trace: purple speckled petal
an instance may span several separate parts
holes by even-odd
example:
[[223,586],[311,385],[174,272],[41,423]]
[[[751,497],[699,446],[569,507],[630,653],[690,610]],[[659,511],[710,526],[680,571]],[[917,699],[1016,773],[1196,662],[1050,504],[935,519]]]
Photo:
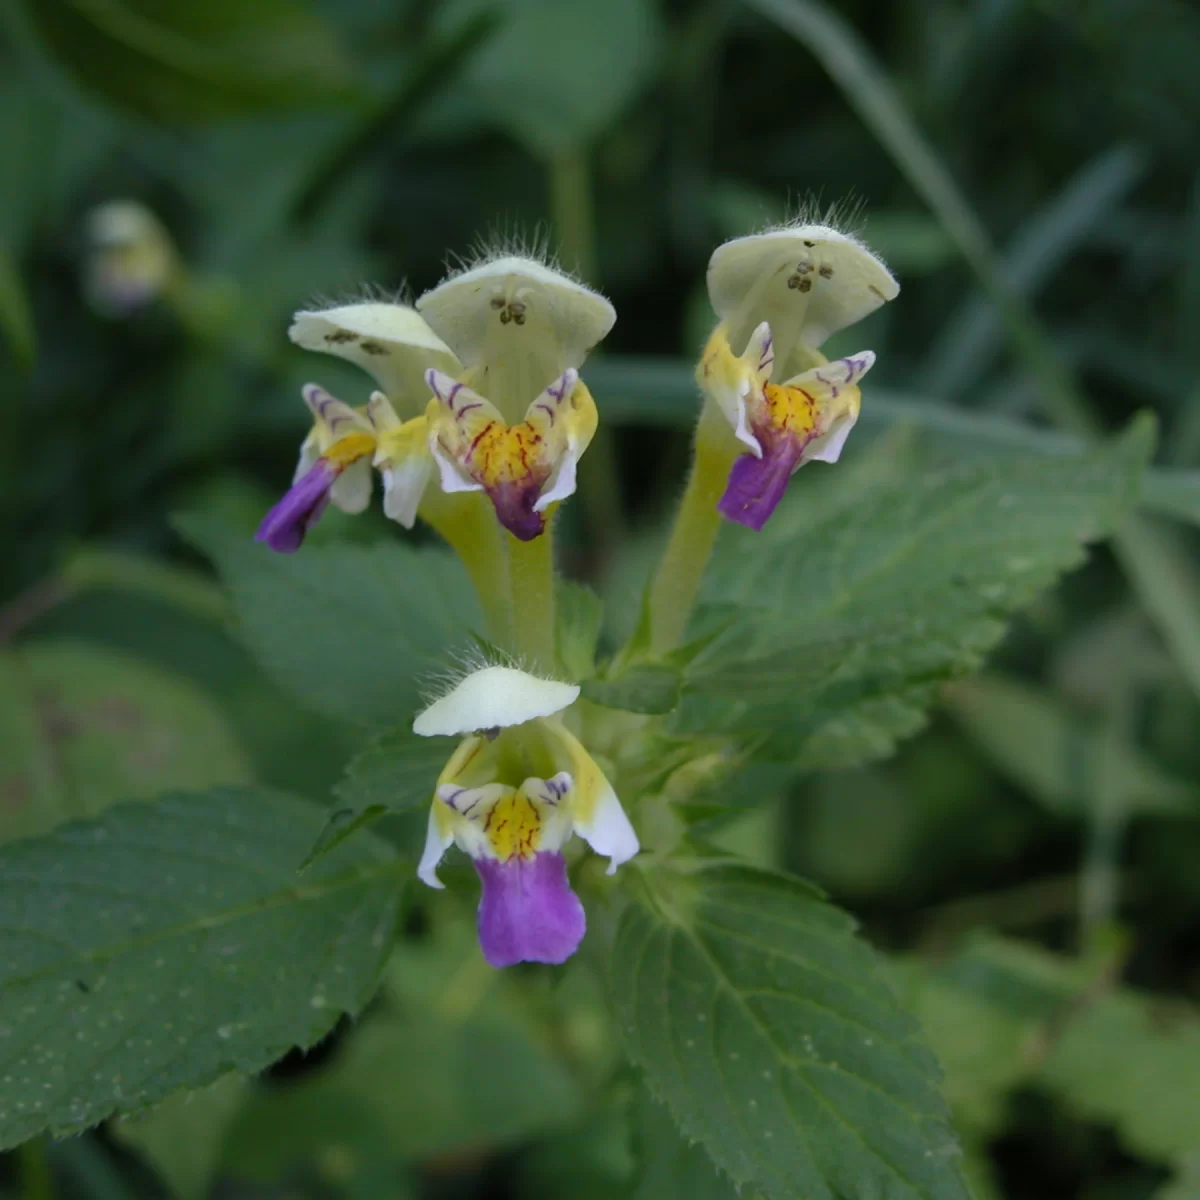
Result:
[[538,479],[532,477],[526,480],[505,482],[485,488],[502,525],[521,541],[531,541],[545,530],[545,518],[543,514],[534,511],[533,507],[538,499],[544,478]]
[[484,957],[493,967],[505,967],[524,961],[561,964],[575,952],[586,931],[586,918],[582,904],[569,885],[564,857],[556,852],[537,852],[532,859],[511,858],[506,862],[482,858],[473,861],[483,885],[478,914],[478,933]]
[[738,458],[731,469],[726,490],[716,507],[724,517],[759,532],[783,497],[789,480],[801,456],[803,445],[794,437],[783,437],[768,445],[761,460],[748,453]]
[[329,493],[340,472],[324,458],[319,460],[307,471],[265,516],[256,535],[256,540],[264,542],[273,550],[283,553],[294,552],[300,547],[308,530],[315,524],[329,503]]

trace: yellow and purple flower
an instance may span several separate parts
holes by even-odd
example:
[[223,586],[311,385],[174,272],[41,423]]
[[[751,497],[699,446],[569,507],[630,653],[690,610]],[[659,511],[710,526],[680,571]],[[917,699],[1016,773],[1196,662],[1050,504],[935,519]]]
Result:
[[424,374],[430,367],[457,371],[458,360],[413,309],[397,304],[374,302],[297,313],[288,334],[299,346],[345,358],[366,370],[380,387],[363,407],[349,407],[313,383],[303,389],[304,400],[314,416],[314,425],[302,446],[292,488],[264,519],[257,537],[279,552],[294,552],[330,502],[348,513],[362,512],[370,501],[373,467],[382,473],[385,515],[411,529],[424,491],[433,474],[424,409],[429,396]]
[[87,223],[88,252],[85,264],[84,287],[90,304],[107,316],[126,317],[145,307],[159,297],[181,270],[178,254],[167,229],[153,212],[137,201],[121,200],[108,202],[91,211]]
[[482,491],[487,494],[502,525],[523,542],[543,533],[548,506],[569,496],[575,491],[577,462],[594,435],[598,421],[594,400],[574,369],[568,369],[537,396],[519,423],[509,426],[497,408],[484,397],[433,368],[427,372],[427,381],[434,394],[428,413],[430,451],[439,468],[443,492]]
[[836,462],[860,411],[859,383],[876,359],[869,349],[831,362],[818,349],[828,337],[865,316],[898,293],[898,285],[885,266],[862,242],[827,225],[797,224],[725,243],[714,252],[708,270],[708,293],[720,320],[696,368],[698,384],[726,419],[743,451],[733,464],[718,509],[727,518],[759,531],[782,498],[791,475],[808,461]]
[[330,502],[348,513],[361,512],[369,503],[372,487],[371,460],[376,450],[376,438],[370,421],[365,414],[346,405],[316,385],[310,384],[303,388],[303,397],[314,418],[314,427],[302,445],[291,489],[267,514],[255,538],[278,552],[289,553],[298,549],[308,531],[320,517]]
[[759,531],[782,499],[791,475],[808,461],[836,462],[861,409],[859,382],[876,360],[871,350],[813,367],[779,384],[771,382],[774,359],[770,327],[764,321],[754,332],[743,356],[734,356],[722,325],[712,335],[697,372],[702,387],[716,402],[747,451],[735,460],[718,507],[723,517]]
[[609,781],[578,739],[567,729],[560,716],[579,696],[579,686],[539,678],[510,666],[490,666],[471,673],[417,717],[412,728],[418,735],[463,737],[438,780],[418,875],[430,887],[441,888],[436,867],[453,843],[469,855],[482,883],[477,925],[482,950],[488,963],[499,968],[524,961],[560,964],[575,952],[586,931],[586,914],[569,881],[563,849],[576,832],[596,853],[610,857],[609,874],[639,851],[639,841]]
[[575,492],[577,462],[593,437],[597,423],[596,405],[577,372],[589,352],[610,330],[616,316],[608,301],[568,276],[532,258],[499,253],[452,277],[418,300],[417,309],[463,363],[461,371],[430,370],[426,377],[434,396],[428,408],[430,450],[438,464],[441,486],[445,492],[483,491],[491,501],[501,522],[516,538],[527,542],[544,532],[547,509]]

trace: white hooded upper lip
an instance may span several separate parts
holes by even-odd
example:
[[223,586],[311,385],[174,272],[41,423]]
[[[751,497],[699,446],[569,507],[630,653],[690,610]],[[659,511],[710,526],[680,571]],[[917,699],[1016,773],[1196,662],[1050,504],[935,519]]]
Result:
[[539,678],[513,667],[491,666],[473,672],[422,711],[413,722],[413,731],[420,736],[459,736],[483,730],[503,728],[554,715],[573,704],[581,692],[577,685]]

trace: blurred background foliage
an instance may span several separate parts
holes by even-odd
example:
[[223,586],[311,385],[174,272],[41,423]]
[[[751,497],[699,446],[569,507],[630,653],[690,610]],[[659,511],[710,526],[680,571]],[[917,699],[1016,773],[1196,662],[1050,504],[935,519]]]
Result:
[[[248,532],[285,485],[306,420],[298,388],[315,377],[349,400],[363,389],[350,367],[305,356],[283,336],[291,311],[323,298],[420,293],[483,237],[539,238],[614,300],[620,321],[586,373],[607,421],[563,530],[563,565],[605,591],[613,633],[631,627],[644,574],[687,461],[687,428],[697,408],[688,365],[710,323],[703,274],[713,245],[813,205],[860,229],[903,281],[902,296],[832,349],[878,351],[851,460],[876,448],[917,466],[972,456],[1067,453],[1143,408],[1158,414],[1162,445],[1138,515],[1080,572],[1022,616],[987,675],[949,687],[929,729],[884,765],[811,776],[718,831],[726,846],[812,877],[863,918],[938,1050],[980,1197],[1194,1200],[1200,1193],[1200,579],[1195,527],[1200,511],[1200,10],[1183,0],[851,0],[831,6],[787,0],[10,0],[0,11],[0,369],[5,435],[0,441],[0,639],[0,839],[22,836],[163,789],[256,779],[325,801],[358,735],[293,707],[226,632],[224,599],[169,525],[173,511],[207,507]],[[654,1197],[731,1195],[621,1071],[595,976],[580,962],[559,979],[481,970],[465,904],[413,912],[385,991],[357,1031],[251,1085],[230,1082],[79,1140],[25,1148],[0,1163],[0,1188],[31,1198],[183,1195]],[[173,263],[156,295],[116,311],[89,285],[96,205],[139,200],[165,227]],[[379,514],[351,522],[330,514],[317,538],[394,536]]]

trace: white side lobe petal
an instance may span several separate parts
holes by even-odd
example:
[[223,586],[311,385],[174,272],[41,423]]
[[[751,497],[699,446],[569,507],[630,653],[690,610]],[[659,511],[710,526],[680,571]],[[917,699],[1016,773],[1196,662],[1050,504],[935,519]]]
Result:
[[569,446],[563,453],[550,478],[547,482],[547,486],[533,506],[533,512],[544,512],[552,503],[567,499],[576,491],[576,470],[578,455],[574,446]]
[[633,858],[640,849],[639,840],[613,788],[604,776],[600,775],[596,792],[585,807],[586,816],[577,815],[574,822],[575,832],[585,839],[596,854],[610,858],[607,874],[614,874],[619,866]]
[[483,491],[482,485],[468,477],[454,460],[448,456],[442,448],[436,434],[430,433],[429,448],[432,458],[438,469],[441,490],[446,493]]
[[364,458],[347,466],[334,483],[330,491],[330,499],[339,509],[349,514],[357,514],[365,510],[369,503],[372,490],[372,469],[370,459]]
[[431,807],[428,821],[426,842],[417,871],[418,876],[428,887],[442,889],[444,885],[437,876],[436,869],[453,841],[453,834],[444,833],[438,820],[435,808]]
[[319,431],[315,426],[309,433],[302,444],[292,482],[296,483],[314,466],[320,456]]
[[613,874],[619,866],[635,856],[640,848],[638,838],[614,790],[601,769],[580,741],[559,722],[555,721],[546,724],[547,731],[556,738],[569,761],[574,785],[570,797],[571,814],[575,832],[585,839],[596,854],[611,858],[607,873]]
[[414,455],[393,466],[383,468],[381,473],[384,492],[383,506],[385,515],[408,529],[413,529],[420,502],[432,476],[434,467],[429,457],[424,455]]
[[814,439],[806,446],[802,455],[802,462],[821,461],[828,463],[836,463],[839,459],[849,435],[857,420],[857,412],[847,412],[844,416],[834,423],[824,435]]

